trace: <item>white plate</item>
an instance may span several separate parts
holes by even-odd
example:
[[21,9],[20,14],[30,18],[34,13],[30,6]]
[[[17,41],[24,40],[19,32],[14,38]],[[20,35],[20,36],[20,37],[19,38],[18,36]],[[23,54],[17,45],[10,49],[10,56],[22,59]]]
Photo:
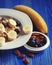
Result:
[[17,48],[24,45],[25,43],[26,45],[26,43],[29,39],[31,36],[33,28],[31,20],[29,17],[29,16],[22,12],[11,9],[5,9],[1,8],[0,11],[0,15],[10,16],[15,18],[19,20],[22,24],[22,26],[29,25],[31,26],[30,33],[26,35],[21,36],[13,41],[6,43],[7,44],[1,47],[0,46],[0,50],[5,50],[10,49]]

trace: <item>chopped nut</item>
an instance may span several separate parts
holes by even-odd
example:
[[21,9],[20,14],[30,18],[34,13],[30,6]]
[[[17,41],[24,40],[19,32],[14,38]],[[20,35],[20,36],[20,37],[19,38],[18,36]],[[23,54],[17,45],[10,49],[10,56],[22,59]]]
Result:
[[32,57],[34,57],[34,54],[33,53],[29,53],[28,55],[27,53],[27,56]]
[[20,55],[20,51],[19,50],[15,50],[14,52],[16,55]]
[[25,64],[29,64],[29,60],[26,58],[25,57],[24,62]]
[[20,54],[22,55],[19,55],[20,60],[21,59],[25,57],[25,54]]

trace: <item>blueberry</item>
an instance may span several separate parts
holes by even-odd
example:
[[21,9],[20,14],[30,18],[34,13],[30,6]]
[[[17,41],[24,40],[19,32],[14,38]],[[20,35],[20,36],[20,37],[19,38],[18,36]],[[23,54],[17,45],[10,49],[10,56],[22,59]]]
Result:
[[46,39],[44,37],[43,42],[44,43],[46,43]]
[[36,44],[40,44],[40,40],[38,39],[36,39],[35,42]]
[[21,26],[21,24],[18,20],[17,22],[16,20],[17,26]]
[[38,47],[37,43],[36,45],[35,43],[34,47]]
[[2,17],[2,20],[6,20],[6,18],[4,17]]
[[18,34],[21,32],[17,29],[14,30],[18,33],[16,34]]
[[34,47],[35,43],[35,39],[31,38],[27,43],[28,45]]
[[33,47],[33,44],[32,43],[28,43],[28,45]]
[[7,27],[8,26],[7,23],[3,23],[3,22],[1,23],[5,26],[3,27]]
[[43,47],[45,44],[46,43],[42,43]]
[[31,38],[29,43],[33,45],[35,45],[35,39]]
[[37,46],[40,47],[44,46],[43,45],[43,43],[41,43]]
[[32,40],[32,43],[35,43],[35,38],[32,38],[31,42]]
[[35,38],[31,38],[31,40],[35,40]]
[[32,43],[35,43],[35,40],[32,40]]

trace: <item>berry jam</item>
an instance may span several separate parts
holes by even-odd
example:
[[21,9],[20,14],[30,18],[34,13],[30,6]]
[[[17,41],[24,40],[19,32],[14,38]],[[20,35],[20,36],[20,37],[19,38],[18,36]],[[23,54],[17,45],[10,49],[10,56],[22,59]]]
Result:
[[41,47],[45,45],[46,43],[46,39],[44,35],[37,33],[33,33],[31,37],[27,43],[28,45],[32,47],[37,47],[35,48],[40,47]]

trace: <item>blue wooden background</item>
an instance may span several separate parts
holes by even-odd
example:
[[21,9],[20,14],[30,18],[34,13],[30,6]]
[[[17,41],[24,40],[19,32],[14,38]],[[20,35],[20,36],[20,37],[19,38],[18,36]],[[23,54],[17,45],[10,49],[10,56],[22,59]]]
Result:
[[[20,5],[20,4],[29,6],[36,10],[36,11],[40,13],[40,14],[45,20],[48,26],[48,30],[49,28],[48,33],[47,35],[49,36],[51,42],[49,48],[48,47],[45,51],[35,54],[36,55],[32,58],[26,57],[29,59],[30,63],[29,65],[52,65],[52,0],[0,0],[0,8],[12,8],[16,5]],[[25,65],[23,62],[23,60],[18,59],[17,56],[15,56],[13,52],[15,50],[7,50],[5,51],[0,51],[0,65]],[[26,48],[25,50],[24,47],[22,47],[18,49],[21,50],[22,53],[25,53]]]

